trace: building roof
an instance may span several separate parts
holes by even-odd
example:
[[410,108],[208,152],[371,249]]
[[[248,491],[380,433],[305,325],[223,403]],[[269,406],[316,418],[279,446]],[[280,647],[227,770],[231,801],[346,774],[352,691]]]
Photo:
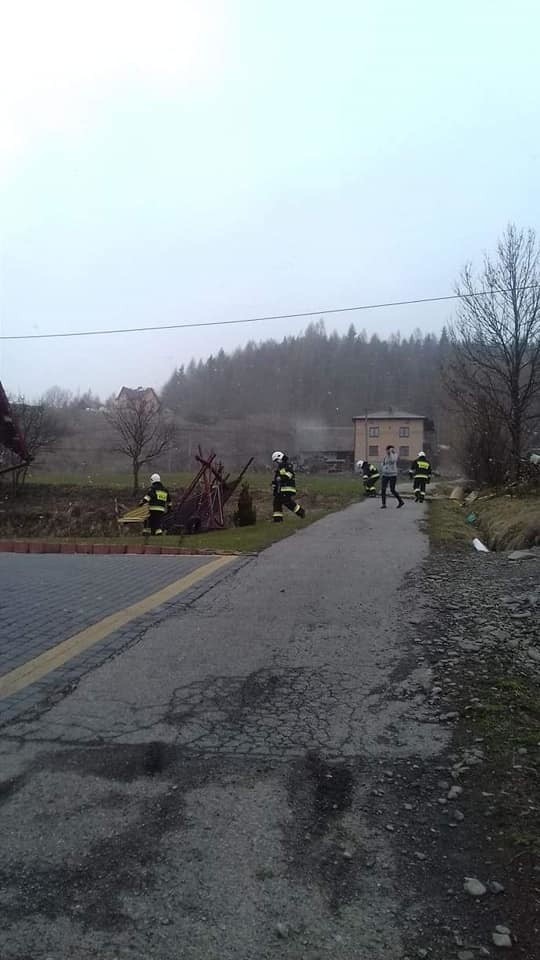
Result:
[[118,395],[118,399],[122,396],[129,398],[137,398],[141,396],[145,396],[152,395],[157,399],[158,399],[157,395],[155,391],[152,387],[146,387],[130,388],[123,385]]
[[[367,419],[388,419],[392,420],[396,419],[419,420],[424,420],[425,416],[394,409],[390,407],[389,409],[380,411],[370,412],[367,415]],[[352,421],[362,420],[366,420],[366,415],[354,416]]]

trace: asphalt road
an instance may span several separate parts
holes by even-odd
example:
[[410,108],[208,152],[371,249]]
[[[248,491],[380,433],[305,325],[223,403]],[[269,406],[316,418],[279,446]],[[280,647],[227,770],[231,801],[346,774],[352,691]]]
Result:
[[174,602],[121,651],[84,674],[75,688],[54,703],[4,727],[0,747],[0,789],[3,842],[0,872],[1,960],[89,959],[246,960],[337,957],[346,960],[397,960],[407,954],[391,827],[374,817],[372,799],[388,762],[415,763],[437,754],[445,745],[444,727],[431,723],[423,708],[426,668],[411,655],[412,639],[422,613],[416,575],[427,555],[427,542],[418,522],[424,509],[408,502],[402,511],[368,502],[327,518],[244,563],[227,568],[196,596]]

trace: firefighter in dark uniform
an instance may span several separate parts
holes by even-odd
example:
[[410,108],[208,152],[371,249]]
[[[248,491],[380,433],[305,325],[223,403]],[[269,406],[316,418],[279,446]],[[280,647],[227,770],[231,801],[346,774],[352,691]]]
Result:
[[365,495],[371,497],[376,497],[376,486],[380,476],[379,470],[372,464],[365,460],[366,461],[358,461],[357,468],[362,474]]
[[411,465],[409,472],[413,480],[413,488],[415,496],[415,501],[419,503],[423,503],[425,498],[426,485],[431,481],[431,466],[424,451],[420,451],[416,459]]
[[273,492],[273,522],[282,522],[284,506],[299,517],[305,518],[305,509],[295,501],[296,489],[295,474],[286,454],[280,451],[275,451],[272,455],[272,461],[275,467],[274,478],[272,482]]
[[143,498],[141,504],[147,503],[149,507],[149,517],[142,534],[163,535],[163,518],[170,508],[171,500],[169,492],[161,482],[160,475],[156,473],[151,476],[150,481],[151,485],[148,491]]

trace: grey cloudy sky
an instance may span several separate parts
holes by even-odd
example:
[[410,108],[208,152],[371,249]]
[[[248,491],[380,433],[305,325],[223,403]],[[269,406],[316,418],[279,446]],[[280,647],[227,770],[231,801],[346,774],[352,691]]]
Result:
[[[539,218],[540,86],[537,50],[540,10],[536,0],[456,0],[442,5],[429,0],[333,0],[156,0],[151,4],[130,0],[20,0],[3,6],[0,46],[0,318],[2,335],[244,318],[255,315],[451,293],[459,267],[493,246],[508,221],[537,228]],[[9,390],[35,396],[53,384],[108,394],[123,384],[161,386],[177,364],[247,342],[301,331],[307,321],[295,320],[201,330],[0,344],[0,377]],[[327,320],[327,327],[345,330],[351,321],[383,337],[394,331],[439,330],[452,311],[448,304],[370,312]]]

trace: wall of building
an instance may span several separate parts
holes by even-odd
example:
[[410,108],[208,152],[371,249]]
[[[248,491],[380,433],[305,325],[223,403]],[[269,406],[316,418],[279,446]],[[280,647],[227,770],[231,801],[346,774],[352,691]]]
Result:
[[424,445],[424,420],[412,420],[384,419],[368,419],[368,436],[366,449],[365,420],[355,420],[354,425],[354,452],[355,461],[367,459],[372,462],[379,463],[383,459],[387,445],[393,444],[401,460],[408,461],[415,458]]

